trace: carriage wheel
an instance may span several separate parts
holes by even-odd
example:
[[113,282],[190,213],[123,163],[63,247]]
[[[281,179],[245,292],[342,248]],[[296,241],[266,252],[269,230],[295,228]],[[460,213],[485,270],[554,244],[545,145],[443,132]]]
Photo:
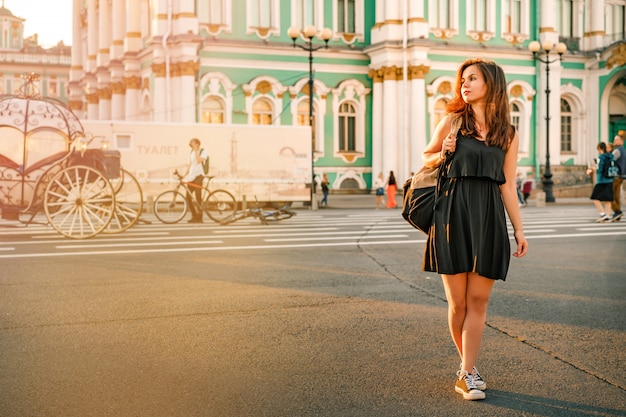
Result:
[[103,232],[106,233],[119,233],[124,231],[135,225],[138,221],[142,212],[143,206],[143,196],[141,186],[135,177],[126,170],[121,169],[119,178],[110,180],[114,190],[115,196],[115,208],[112,219],[108,226]]
[[108,225],[112,218],[115,205],[115,197],[113,188],[108,179],[95,169],[86,166],[76,165],[64,169],[53,176],[46,188],[44,196],[44,208],[49,223],[61,234],[69,238],[82,239],[93,237],[103,231]]

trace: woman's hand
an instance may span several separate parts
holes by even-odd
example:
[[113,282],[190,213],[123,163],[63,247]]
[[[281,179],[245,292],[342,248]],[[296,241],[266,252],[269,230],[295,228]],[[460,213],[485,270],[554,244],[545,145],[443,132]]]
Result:
[[456,148],[456,138],[453,134],[448,134],[448,135],[443,141],[441,150],[441,154],[440,156],[442,160],[445,159],[446,154],[450,153],[450,154],[455,152]]
[[514,232],[514,236],[517,244],[517,250],[513,254],[514,257],[519,258],[523,257],[527,252],[528,248],[528,243],[525,237],[523,230],[517,230]]

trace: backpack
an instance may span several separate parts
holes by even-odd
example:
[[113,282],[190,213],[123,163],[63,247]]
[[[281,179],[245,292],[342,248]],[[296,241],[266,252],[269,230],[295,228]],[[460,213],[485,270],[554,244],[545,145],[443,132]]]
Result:
[[602,177],[603,176],[607,178],[614,178],[618,176],[619,175],[619,171],[612,154],[609,154],[609,158],[607,158],[604,162],[602,173]]
[[[207,155],[203,162],[203,169],[204,175],[208,175],[209,173],[209,156]],[[203,147],[200,152],[201,155],[204,150]]]

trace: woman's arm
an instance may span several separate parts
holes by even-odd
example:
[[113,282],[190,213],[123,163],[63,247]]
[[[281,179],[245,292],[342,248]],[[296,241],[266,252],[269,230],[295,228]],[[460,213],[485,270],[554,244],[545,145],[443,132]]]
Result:
[[519,134],[516,132],[505,155],[504,166],[504,171],[506,182],[500,186],[503,201],[507,212],[514,229],[514,234],[517,245],[517,249],[512,255],[516,257],[521,257],[525,255],[529,247],[524,234],[516,188],[517,157],[519,144]]
[[434,132],[430,142],[425,146],[422,156],[424,165],[431,168],[440,165],[442,161],[442,145],[444,140],[450,132],[451,128],[451,119],[450,115],[447,115],[439,122]]

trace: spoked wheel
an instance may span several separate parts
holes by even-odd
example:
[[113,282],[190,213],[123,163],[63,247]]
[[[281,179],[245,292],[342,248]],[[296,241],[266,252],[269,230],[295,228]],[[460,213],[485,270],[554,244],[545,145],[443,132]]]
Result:
[[224,190],[217,190],[210,193],[203,201],[202,209],[212,220],[218,223],[227,218],[235,214],[237,207],[236,201],[232,194]]
[[110,181],[113,187],[115,195],[115,209],[111,221],[108,226],[104,231],[106,233],[119,233],[124,231],[135,225],[138,221],[143,209],[143,196],[141,186],[135,177],[126,170],[121,169],[119,178],[114,179]]
[[170,190],[162,193],[157,196],[154,202],[154,207],[153,207],[155,216],[162,222],[168,224],[177,223],[183,219],[187,212],[187,203],[184,195],[174,190]]
[[288,210],[280,209],[282,210],[277,210],[272,213],[272,214],[265,216],[266,221],[278,221],[288,219],[292,217],[295,213]]
[[49,223],[61,234],[69,238],[82,239],[93,237],[103,231],[108,225],[112,218],[115,204],[115,197],[113,188],[108,179],[95,169],[85,166],[77,165],[66,168],[54,175],[46,187],[44,197],[44,208]]

